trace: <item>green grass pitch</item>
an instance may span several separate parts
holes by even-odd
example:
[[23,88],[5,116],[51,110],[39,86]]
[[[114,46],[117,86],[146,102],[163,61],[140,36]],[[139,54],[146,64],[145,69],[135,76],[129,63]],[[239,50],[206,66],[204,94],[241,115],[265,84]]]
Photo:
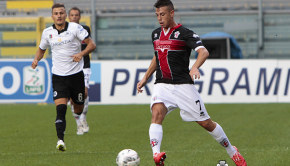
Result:
[[[82,136],[76,136],[76,125],[69,107],[67,113],[67,127],[65,137],[65,142],[68,150],[64,152],[57,151],[55,147],[57,140],[54,122],[56,115],[55,106],[52,104],[45,105],[27,104],[0,104],[0,125],[0,166],[114,166],[116,157],[119,151],[123,149],[130,148],[137,151],[141,159],[141,166],[153,166],[152,152],[149,143],[148,129],[150,124],[151,116],[149,109],[149,105],[89,105],[88,120],[90,128],[90,132]],[[206,107],[212,119],[220,124],[223,128],[233,145],[237,146],[247,161],[249,166],[290,166],[290,104],[208,104]],[[179,115],[179,111],[177,110],[169,114],[166,118],[163,124],[163,129],[164,133],[161,150],[167,152],[166,166],[216,166],[219,160],[226,160],[229,166],[235,165],[228,156],[224,148],[220,145],[203,129],[194,122],[183,122]]]

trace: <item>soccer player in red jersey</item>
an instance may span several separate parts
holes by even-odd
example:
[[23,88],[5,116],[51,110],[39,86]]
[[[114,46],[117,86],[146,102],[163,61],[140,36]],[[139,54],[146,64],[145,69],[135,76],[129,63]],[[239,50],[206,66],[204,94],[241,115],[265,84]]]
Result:
[[[197,34],[180,24],[177,24],[174,20],[174,6],[170,0],[158,0],[154,6],[156,9],[156,17],[161,27],[155,29],[152,33],[152,43],[153,41],[155,55],[152,59],[151,63],[143,78],[137,85],[137,90],[140,94],[142,92],[142,88],[150,77],[156,70],[156,79],[151,101],[151,109],[152,115],[151,124],[149,130],[150,143],[152,148],[154,161],[156,165],[163,166],[166,156],[166,152],[160,152],[160,148],[163,135],[162,123],[166,115],[175,109],[179,107],[181,118],[185,121],[194,121],[208,131],[213,138],[225,148],[228,154],[233,160],[237,166],[247,166],[246,162],[235,146],[232,146],[228,138],[220,125],[212,120],[208,114],[202,99],[194,84],[194,79],[199,79],[200,77],[199,68],[205,61],[209,55],[208,50],[203,46],[202,42]],[[190,52],[193,48],[198,53],[198,57],[189,71]]]

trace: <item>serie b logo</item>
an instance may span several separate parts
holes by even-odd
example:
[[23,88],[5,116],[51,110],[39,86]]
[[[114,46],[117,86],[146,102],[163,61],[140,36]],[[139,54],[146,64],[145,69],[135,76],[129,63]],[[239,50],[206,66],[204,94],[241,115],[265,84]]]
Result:
[[39,66],[35,69],[33,69],[29,66],[27,66],[23,68],[23,92],[28,95],[39,95],[43,94],[45,90],[45,71],[43,67]]

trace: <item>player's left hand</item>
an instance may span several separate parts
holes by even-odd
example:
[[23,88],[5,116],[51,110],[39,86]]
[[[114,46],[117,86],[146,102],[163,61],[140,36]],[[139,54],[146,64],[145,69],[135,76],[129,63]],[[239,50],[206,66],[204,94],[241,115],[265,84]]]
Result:
[[195,67],[191,67],[193,68],[191,69],[189,74],[191,77],[194,82],[194,79],[200,79],[200,76],[199,69]]
[[73,60],[73,62],[78,62],[82,59],[82,55],[79,53],[77,54],[76,54],[72,56]]

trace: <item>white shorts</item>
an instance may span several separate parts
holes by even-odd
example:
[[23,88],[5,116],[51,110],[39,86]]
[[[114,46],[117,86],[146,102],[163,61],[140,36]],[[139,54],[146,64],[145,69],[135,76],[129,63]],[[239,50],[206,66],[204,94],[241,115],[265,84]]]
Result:
[[89,68],[84,68],[83,71],[84,75],[85,87],[88,88],[89,88],[89,84],[91,73],[91,69]]
[[180,115],[183,121],[203,121],[209,119],[210,117],[207,112],[203,102],[199,94],[199,93],[193,84],[172,84],[158,83],[154,85],[154,89],[151,100],[151,112],[152,110],[152,106],[156,103],[163,103],[167,108],[168,112],[167,114],[179,107],[180,110]]

